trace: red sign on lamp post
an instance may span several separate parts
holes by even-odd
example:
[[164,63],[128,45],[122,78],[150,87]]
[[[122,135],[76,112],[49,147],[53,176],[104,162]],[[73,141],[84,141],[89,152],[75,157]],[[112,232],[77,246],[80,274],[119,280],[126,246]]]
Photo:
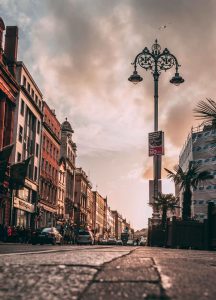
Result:
[[149,156],[162,155],[164,155],[164,132],[160,131],[156,131],[156,132],[149,133]]

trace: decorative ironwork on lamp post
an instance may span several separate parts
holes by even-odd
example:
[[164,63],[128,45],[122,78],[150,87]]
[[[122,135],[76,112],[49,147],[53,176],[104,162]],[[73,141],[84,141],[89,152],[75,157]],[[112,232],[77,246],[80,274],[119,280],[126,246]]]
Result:
[[[166,48],[161,52],[161,47],[158,43],[157,38],[152,46],[151,51],[146,47],[136,56],[134,62],[131,64],[134,65],[134,71],[132,75],[127,79],[135,84],[140,82],[144,79],[137,73],[137,67],[138,65],[143,68],[147,71],[150,70],[153,76],[154,80],[154,131],[157,132],[158,130],[158,85],[159,77],[162,71],[166,71],[170,69],[174,66],[175,68],[175,74],[169,82],[175,85],[178,85],[184,82],[184,80],[179,74],[178,69],[180,66],[176,57]],[[154,155],[153,159],[154,189],[154,198],[158,198],[158,182],[161,177],[161,155]],[[158,212],[155,206],[153,204],[153,215],[152,219],[158,218]]]

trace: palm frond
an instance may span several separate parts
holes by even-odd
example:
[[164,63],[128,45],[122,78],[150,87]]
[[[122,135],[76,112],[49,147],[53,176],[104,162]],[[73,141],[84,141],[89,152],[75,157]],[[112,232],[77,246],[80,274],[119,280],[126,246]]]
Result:
[[195,117],[198,119],[206,120],[207,121],[211,121],[216,120],[216,102],[213,100],[209,98],[207,98],[206,101],[202,100],[198,103],[196,108],[194,109]]

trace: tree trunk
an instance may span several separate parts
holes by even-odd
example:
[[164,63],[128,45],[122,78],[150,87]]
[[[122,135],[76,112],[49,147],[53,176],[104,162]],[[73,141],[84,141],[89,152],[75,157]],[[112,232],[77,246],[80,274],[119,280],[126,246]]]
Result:
[[167,208],[163,208],[162,211],[162,228],[165,229],[166,225],[167,212]]
[[183,220],[187,220],[191,218],[191,201],[192,195],[191,190],[187,188],[183,193],[183,207],[182,216]]

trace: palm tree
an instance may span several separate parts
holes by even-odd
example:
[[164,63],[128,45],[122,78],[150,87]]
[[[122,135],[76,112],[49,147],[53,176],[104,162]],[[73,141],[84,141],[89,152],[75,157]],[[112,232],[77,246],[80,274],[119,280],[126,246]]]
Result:
[[201,100],[197,105],[198,106],[194,109],[195,115],[196,118],[199,119],[206,121],[211,121],[213,126],[214,125],[216,124],[216,102],[213,100],[209,98],[207,98],[206,101]]
[[183,207],[182,216],[183,220],[188,220],[191,216],[191,212],[192,192],[192,188],[196,189],[199,184],[205,182],[206,180],[213,179],[213,175],[211,175],[209,171],[201,171],[200,168],[200,164],[196,162],[192,161],[190,161],[187,169],[184,172],[180,165],[175,166],[174,169],[175,173],[165,168],[168,174],[167,177],[172,180],[173,180],[175,184],[179,187],[180,191],[182,190],[183,192]]
[[167,212],[169,211],[174,212],[175,208],[178,207],[179,198],[174,196],[173,194],[165,194],[159,193],[157,198],[156,196],[155,199],[154,203],[158,210],[159,209],[162,213],[162,228],[165,229],[167,217]]
[[[202,123],[210,123],[213,129],[214,128],[215,130],[216,126],[216,102],[213,100],[209,98],[207,98],[206,101],[201,100],[197,105],[197,106],[194,110],[195,116],[196,118],[205,121]],[[216,147],[216,139],[214,138],[212,138],[211,142],[210,140],[211,147],[215,149]]]

